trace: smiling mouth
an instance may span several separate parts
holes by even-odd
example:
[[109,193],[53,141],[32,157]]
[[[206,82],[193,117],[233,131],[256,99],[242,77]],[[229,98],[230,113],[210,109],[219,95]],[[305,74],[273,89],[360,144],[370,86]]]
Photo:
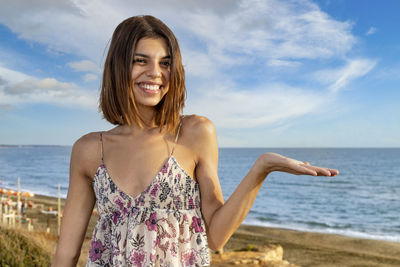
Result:
[[138,83],[138,86],[142,89],[149,92],[155,93],[159,91],[159,90],[163,88],[163,86],[158,84],[141,83]]

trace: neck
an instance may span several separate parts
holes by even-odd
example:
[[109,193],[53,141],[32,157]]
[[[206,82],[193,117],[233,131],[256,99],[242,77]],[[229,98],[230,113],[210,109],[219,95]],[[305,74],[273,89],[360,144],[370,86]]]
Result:
[[138,110],[141,118],[142,118],[144,126],[143,124],[143,128],[145,129],[151,129],[157,127],[155,120],[156,118],[156,112],[154,107],[142,106],[138,106]]
[[138,110],[142,119],[142,127],[141,127],[136,123],[135,122],[131,125],[130,126],[126,125],[121,126],[124,132],[128,134],[133,133],[151,133],[155,131],[159,132],[159,125],[156,124],[155,118],[156,112],[154,107],[142,106],[138,106]]

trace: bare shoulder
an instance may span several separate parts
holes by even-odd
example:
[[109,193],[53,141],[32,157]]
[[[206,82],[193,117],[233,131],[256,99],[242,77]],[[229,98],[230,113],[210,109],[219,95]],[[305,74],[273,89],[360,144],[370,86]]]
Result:
[[77,139],[73,145],[71,155],[71,167],[74,165],[75,168],[79,168],[81,173],[88,177],[92,178],[97,168],[100,164],[101,160],[101,153],[100,132],[92,132],[87,134],[86,134]]
[[213,135],[215,135],[216,130],[214,125],[212,121],[207,118],[203,116],[195,115],[187,115],[183,120],[182,125],[182,129],[189,135],[197,140],[199,139],[208,138]]
[[183,133],[186,145],[194,152],[198,161],[200,156],[203,154],[207,154],[207,152],[213,149],[217,149],[217,143],[216,130],[214,125],[212,121],[207,118],[203,116],[193,115],[188,115],[183,119],[182,128]]
[[82,156],[87,156],[85,155],[90,154],[90,151],[95,149],[95,147],[99,145],[100,141],[100,132],[92,132],[82,136],[78,139],[75,142],[73,146],[73,151]]

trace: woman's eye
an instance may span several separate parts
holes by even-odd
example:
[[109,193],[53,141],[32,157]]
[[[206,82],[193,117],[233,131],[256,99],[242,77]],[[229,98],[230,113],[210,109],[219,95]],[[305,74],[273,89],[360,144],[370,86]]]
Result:
[[171,65],[170,62],[166,61],[167,62],[161,62],[162,65],[168,67]]
[[138,59],[134,59],[134,63],[146,63],[146,60],[145,59],[137,58]]

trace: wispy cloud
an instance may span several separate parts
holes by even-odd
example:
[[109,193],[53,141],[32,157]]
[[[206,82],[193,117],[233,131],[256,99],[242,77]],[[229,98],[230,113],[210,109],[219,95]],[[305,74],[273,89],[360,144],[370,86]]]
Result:
[[93,62],[89,60],[83,60],[79,61],[69,62],[68,65],[71,68],[75,71],[86,72],[101,73],[101,68]]
[[[99,67],[104,59],[104,50],[117,24],[127,17],[137,14],[152,14],[162,19],[177,35],[183,51],[183,58],[190,88],[188,112],[197,112],[213,119],[218,126],[245,128],[286,122],[303,115],[318,111],[331,93],[337,93],[351,81],[368,73],[375,65],[374,61],[365,59],[351,60],[343,67],[336,66],[318,73],[319,79],[330,85],[331,90],[316,92],[299,84],[295,87],[287,85],[286,77],[278,77],[273,84],[266,79],[250,76],[277,70],[298,71],[297,75],[301,75],[308,70],[307,63],[314,60],[320,62],[334,58],[343,60],[358,40],[351,32],[353,24],[349,21],[339,21],[331,17],[312,2],[307,0],[291,1],[268,0],[264,1],[249,0],[193,1],[167,1],[159,0],[148,3],[141,1],[57,1],[43,0],[39,1],[17,0],[10,1],[0,11],[0,22],[6,25],[21,38],[43,44],[51,51],[70,54],[82,59],[67,64],[73,71],[86,72],[82,80],[89,82],[97,79],[100,72]],[[44,99],[62,104],[77,104],[93,107],[97,99],[96,94],[80,88],[73,82],[61,82],[53,78],[39,79],[27,75],[17,81],[9,81],[2,93],[9,97],[20,97],[23,93],[11,94],[19,91],[29,95],[24,101],[37,101]],[[238,81],[241,75],[246,75],[246,82]],[[32,86],[32,90],[28,92],[28,86]],[[61,96],[61,91],[68,95]]]
[[[9,104],[4,104],[0,103],[0,111],[7,111],[12,110],[12,106]],[[0,115],[1,117],[1,112]]]
[[68,65],[73,71],[82,72],[90,72],[88,73],[87,73],[82,77],[85,83],[98,80],[98,78],[102,71],[100,67],[93,62],[89,60],[83,60],[79,61],[69,62]]
[[[242,54],[274,59],[295,58],[317,58],[341,55],[349,51],[356,40],[351,33],[351,22],[342,22],[332,19],[315,4],[309,1],[278,1],[274,0],[264,1],[204,1],[208,4],[183,1],[166,2],[162,1],[156,1],[158,9],[154,9],[154,4],[145,4],[140,1],[98,1],[94,2],[46,1],[33,2],[26,0],[13,1],[2,7],[0,12],[1,22],[8,26],[22,38],[46,44],[53,49],[66,53],[77,53],[97,63],[102,59],[103,52],[115,26],[123,19],[133,14],[154,14],[160,17],[178,33],[192,36],[195,43],[201,42],[206,48],[206,52],[213,51],[213,56],[234,63],[230,53],[238,55]],[[180,15],[176,16],[176,10],[181,10]],[[183,43],[193,46],[189,41]]]
[[87,82],[94,81],[98,79],[98,76],[94,74],[90,73],[86,74],[85,74],[83,78],[85,82]]
[[353,59],[348,61],[345,65],[339,68],[333,69],[327,69],[315,72],[310,76],[314,79],[325,84],[328,84],[331,91],[336,92],[346,87],[351,81],[356,79],[365,75],[373,69],[377,62],[376,60],[364,59]]
[[365,34],[366,36],[371,35],[375,33],[376,33],[377,29],[374,27],[370,27],[369,29]]
[[268,61],[267,65],[273,67],[297,67],[301,65],[301,63],[297,61],[283,60],[276,59],[272,59]]
[[228,64],[232,65],[241,64],[245,61],[262,58],[271,60],[271,64],[293,61],[293,59],[311,59],[326,58],[343,55],[350,50],[356,39],[351,33],[352,23],[336,21],[320,10],[318,6],[308,1],[232,1],[231,7],[226,13],[222,15],[214,11],[212,5],[207,9],[198,8],[195,12],[188,10],[182,14],[186,21],[180,28],[194,37],[194,40],[204,45],[200,48],[205,51],[220,65]]
[[274,84],[264,88],[258,88],[251,91],[242,91],[236,88],[228,87],[222,85],[218,86],[218,90],[205,92],[195,98],[191,99],[187,109],[188,113],[194,113],[203,114],[213,119],[218,126],[225,128],[250,128],[262,126],[275,125],[275,126],[292,119],[297,118],[315,111],[324,106],[329,99],[328,92],[324,93],[318,93],[298,88],[291,87],[281,84]]

